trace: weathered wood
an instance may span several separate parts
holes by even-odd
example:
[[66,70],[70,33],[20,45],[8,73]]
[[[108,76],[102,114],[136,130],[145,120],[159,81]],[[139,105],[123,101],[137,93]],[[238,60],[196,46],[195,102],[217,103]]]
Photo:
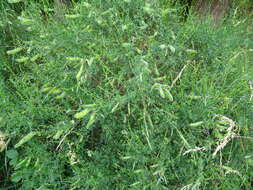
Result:
[[225,15],[228,10],[231,0],[194,0],[193,3],[193,10],[200,16],[204,17],[210,15],[213,17],[215,23],[217,24],[220,22],[221,22]]
[[227,11],[228,11],[229,5],[229,0],[217,0],[213,2],[211,10],[213,11],[211,12],[214,19],[215,23],[219,23],[224,17]]
[[67,8],[69,8],[71,4],[71,0],[54,0],[54,6],[56,18],[62,20],[64,16],[64,15],[66,12]]

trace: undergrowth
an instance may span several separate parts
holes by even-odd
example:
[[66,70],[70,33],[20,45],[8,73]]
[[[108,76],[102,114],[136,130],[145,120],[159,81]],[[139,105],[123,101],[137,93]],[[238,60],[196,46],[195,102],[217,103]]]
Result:
[[251,189],[253,182],[253,150],[252,146],[253,106],[252,27],[247,24],[253,20],[239,20],[235,15],[219,26],[214,26],[210,20],[202,21],[191,16],[183,23],[177,10],[169,1],[144,1],[118,0],[102,1],[97,0],[76,2],[61,19],[56,18],[52,10],[47,9],[46,16],[37,11],[43,7],[38,3],[26,3],[20,13],[15,12],[7,3],[1,14],[0,85],[0,131],[7,136],[0,138],[6,145],[0,155],[0,189],[76,190],[80,189],[137,189],[226,190]]

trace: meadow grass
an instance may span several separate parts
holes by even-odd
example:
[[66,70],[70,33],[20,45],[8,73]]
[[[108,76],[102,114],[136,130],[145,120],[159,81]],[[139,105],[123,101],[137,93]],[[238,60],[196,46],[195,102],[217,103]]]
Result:
[[103,1],[95,0],[75,3],[61,19],[55,17],[52,9],[46,9],[48,14],[45,18],[38,11],[42,4],[34,3],[26,4],[23,12],[19,14],[15,13],[8,4],[1,4],[6,8],[2,11],[0,24],[1,34],[0,95],[0,131],[8,136],[0,137],[6,144],[0,154],[0,189],[77,190],[123,189],[222,190],[252,190],[253,164],[252,132],[253,128],[253,66],[253,49],[251,17],[242,19],[233,12],[221,26],[214,26],[211,20],[201,21],[192,15],[184,22],[181,16],[179,7],[173,7],[171,1],[144,1],[118,0]]

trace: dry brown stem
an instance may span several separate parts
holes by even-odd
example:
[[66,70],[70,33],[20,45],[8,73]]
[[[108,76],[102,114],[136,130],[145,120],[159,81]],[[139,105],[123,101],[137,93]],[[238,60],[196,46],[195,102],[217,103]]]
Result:
[[221,121],[224,121],[229,123],[229,128],[227,130],[227,135],[224,137],[216,148],[213,154],[212,153],[213,157],[217,155],[216,154],[226,146],[230,141],[230,140],[236,136],[237,136],[235,132],[234,132],[236,125],[236,123],[231,119],[225,116],[219,116]]

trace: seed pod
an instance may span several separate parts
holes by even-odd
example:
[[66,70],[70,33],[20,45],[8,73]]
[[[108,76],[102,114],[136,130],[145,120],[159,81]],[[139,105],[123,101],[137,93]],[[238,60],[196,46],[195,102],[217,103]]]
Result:
[[54,95],[58,94],[62,92],[60,89],[54,88],[50,90],[49,93],[50,94],[54,94]]
[[58,100],[64,98],[65,96],[65,92],[64,92],[59,95],[54,98]]
[[31,61],[34,62],[42,55],[38,54],[34,56],[31,58]]
[[72,19],[81,17],[81,15],[79,14],[72,15],[66,14],[65,13],[65,17],[68,18]]
[[202,121],[198,121],[200,122],[191,123],[190,126],[193,127],[201,126],[204,122]]
[[19,16],[18,19],[20,20],[21,24],[26,25],[32,25],[35,21],[31,19],[26,18]]
[[196,50],[192,49],[187,49],[186,52],[190,54],[196,54],[198,52]]
[[12,3],[12,4],[21,2],[22,1],[24,0],[6,0],[9,2],[7,3]]
[[66,60],[69,61],[80,61],[82,59],[78,57],[66,57]]
[[96,117],[96,113],[95,112],[93,113],[92,114],[89,120],[87,125],[86,126],[87,130],[94,122]]
[[75,114],[74,116],[76,119],[80,119],[87,115],[91,110],[87,109],[84,110],[80,112]]
[[17,48],[16,48],[12,50],[7,51],[8,56],[9,55],[12,55],[17,53],[23,50],[23,48],[19,47]]
[[29,59],[29,57],[22,57],[18,59],[16,59],[17,62],[22,63],[27,62]]
[[37,134],[36,132],[31,132],[29,133],[20,140],[14,147],[17,148],[21,146],[25,143],[27,142]]
[[46,87],[41,90],[43,92],[47,92],[51,90],[53,88],[51,87]]
[[97,105],[95,104],[85,104],[87,105],[83,105],[80,107],[85,108],[93,108]]

